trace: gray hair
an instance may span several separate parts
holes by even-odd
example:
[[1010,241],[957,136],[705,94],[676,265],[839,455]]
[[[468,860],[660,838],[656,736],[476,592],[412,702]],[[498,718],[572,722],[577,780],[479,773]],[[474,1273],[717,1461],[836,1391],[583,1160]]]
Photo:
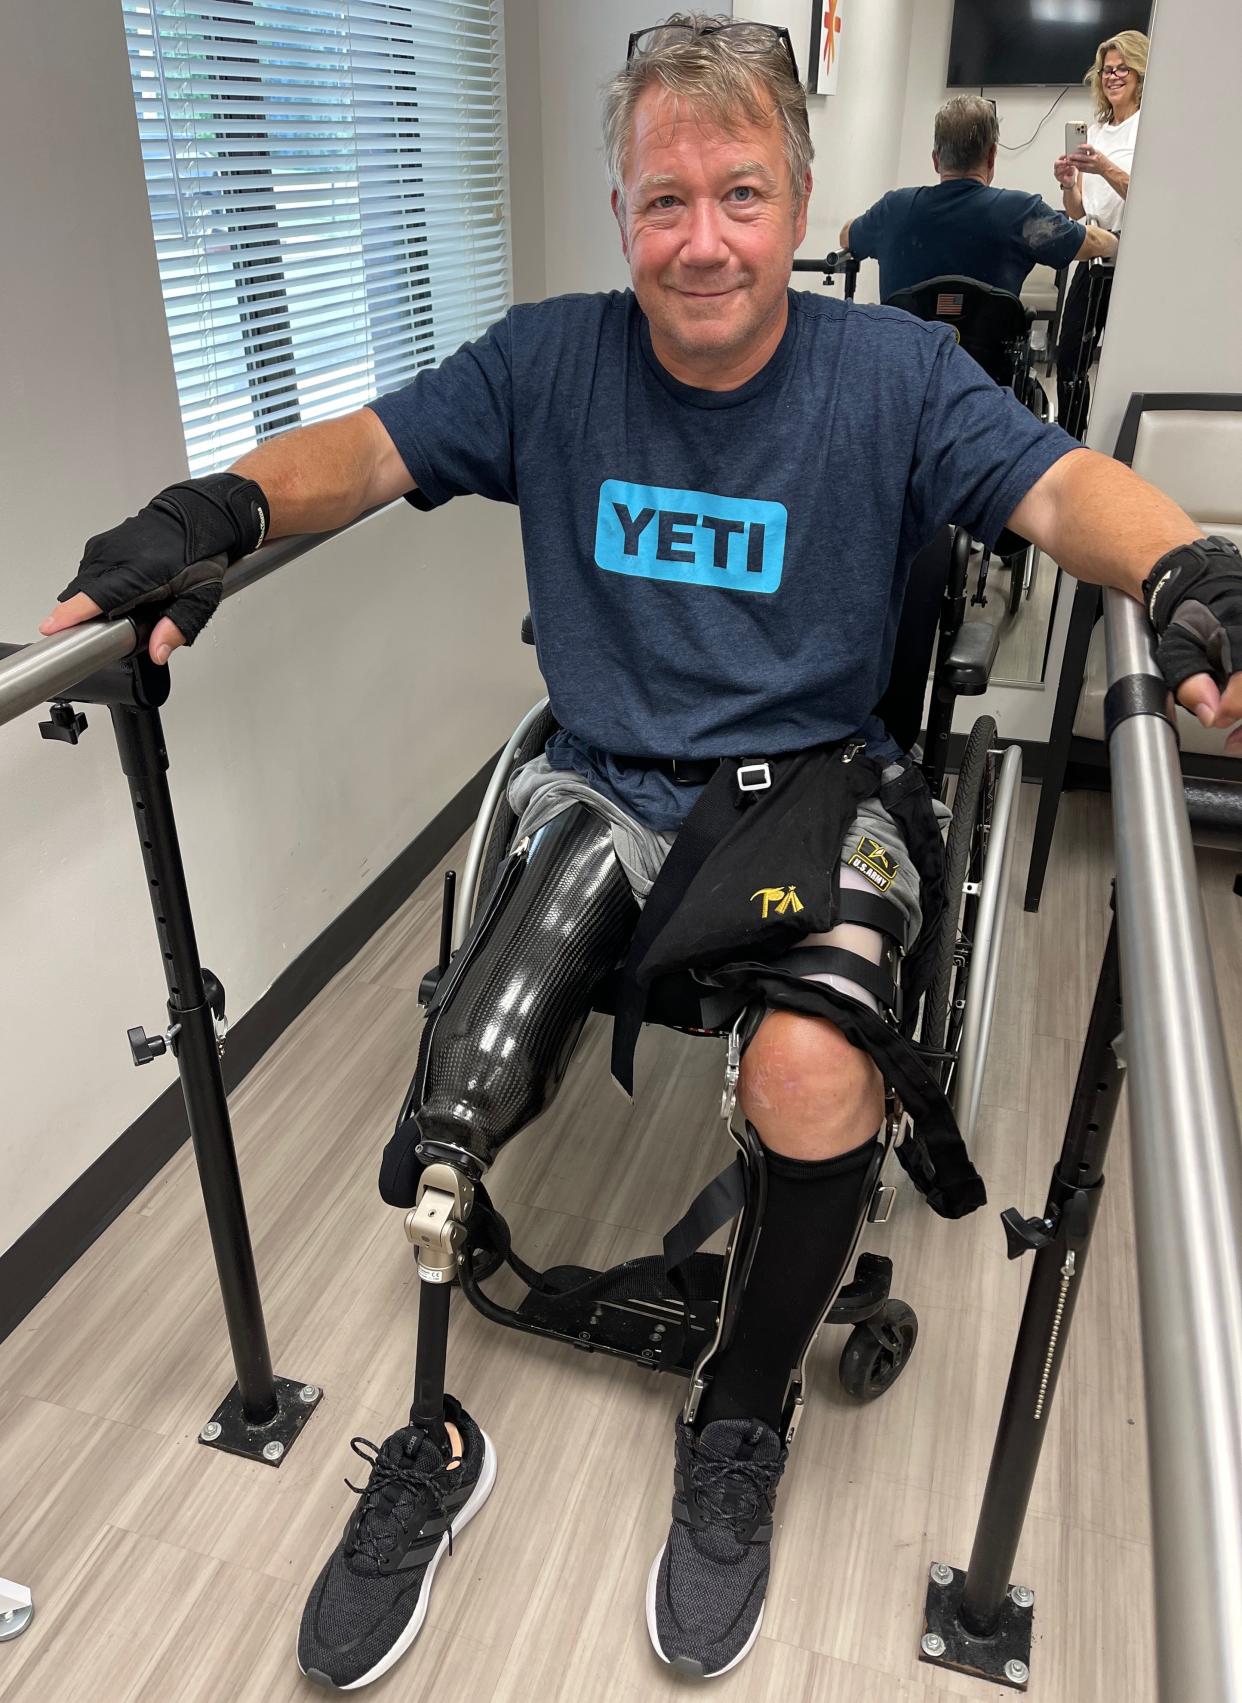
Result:
[[988,154],[999,138],[999,125],[996,112],[991,102],[979,96],[964,94],[950,98],[936,113],[934,131],[934,146],[941,168],[950,171],[969,172],[986,163]]
[[646,87],[658,84],[722,128],[730,131],[740,117],[757,124],[780,123],[796,212],[802,206],[806,173],[813,157],[805,94],[779,37],[766,27],[748,27],[722,14],[672,13],[605,87],[603,105],[605,161],[610,184],[624,207],[624,168],[635,106]]

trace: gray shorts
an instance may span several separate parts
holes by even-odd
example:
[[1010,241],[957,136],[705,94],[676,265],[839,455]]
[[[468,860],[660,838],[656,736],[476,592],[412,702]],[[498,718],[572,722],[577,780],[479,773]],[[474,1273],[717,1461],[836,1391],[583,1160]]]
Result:
[[[533,833],[574,802],[583,802],[611,824],[615,851],[640,905],[645,899],[676,836],[644,827],[574,772],[555,770],[542,754],[516,770],[510,780],[507,799],[518,820],[518,836]],[[842,849],[842,884],[874,892],[882,880],[888,883],[883,892],[901,910],[905,925],[904,947],[908,950],[921,928],[919,881],[897,823],[876,800],[861,804]],[[899,765],[893,765],[883,773],[885,781],[901,772]],[[948,810],[937,803],[937,815],[947,820]]]

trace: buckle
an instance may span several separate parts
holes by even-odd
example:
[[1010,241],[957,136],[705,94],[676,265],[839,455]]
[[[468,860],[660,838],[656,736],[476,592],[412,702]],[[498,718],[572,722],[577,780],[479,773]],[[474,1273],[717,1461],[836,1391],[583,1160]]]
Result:
[[772,783],[769,764],[765,761],[755,761],[739,765],[736,776],[738,788],[743,792],[757,792],[769,789]]

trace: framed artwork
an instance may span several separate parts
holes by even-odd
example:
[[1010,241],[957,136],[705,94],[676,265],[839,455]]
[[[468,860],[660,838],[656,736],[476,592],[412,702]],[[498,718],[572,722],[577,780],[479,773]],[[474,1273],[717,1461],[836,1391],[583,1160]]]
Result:
[[831,95],[837,93],[842,37],[842,13],[847,0],[813,0],[812,33],[808,61],[808,93]]

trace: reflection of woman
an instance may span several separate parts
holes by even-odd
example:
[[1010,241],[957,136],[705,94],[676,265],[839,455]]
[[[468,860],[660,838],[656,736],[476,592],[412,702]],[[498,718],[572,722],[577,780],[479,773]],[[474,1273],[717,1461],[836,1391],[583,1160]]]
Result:
[[[1059,156],[1053,171],[1062,188],[1064,209],[1073,219],[1092,218],[1106,229],[1119,232],[1128,190],[1148,58],[1149,39],[1140,31],[1124,31],[1100,44],[1092,67],[1084,79],[1094,96],[1095,120],[1088,128],[1087,143],[1072,155]],[[1057,351],[1058,413],[1061,423],[1080,437],[1086,421],[1089,392],[1084,373],[1092,352],[1086,347],[1089,275],[1087,266],[1077,267],[1064,306]],[[1100,279],[1096,335],[1103,331],[1111,293],[1111,273]],[[1081,366],[1084,377],[1076,399],[1072,382]],[[1068,418],[1072,400],[1076,419]]]

